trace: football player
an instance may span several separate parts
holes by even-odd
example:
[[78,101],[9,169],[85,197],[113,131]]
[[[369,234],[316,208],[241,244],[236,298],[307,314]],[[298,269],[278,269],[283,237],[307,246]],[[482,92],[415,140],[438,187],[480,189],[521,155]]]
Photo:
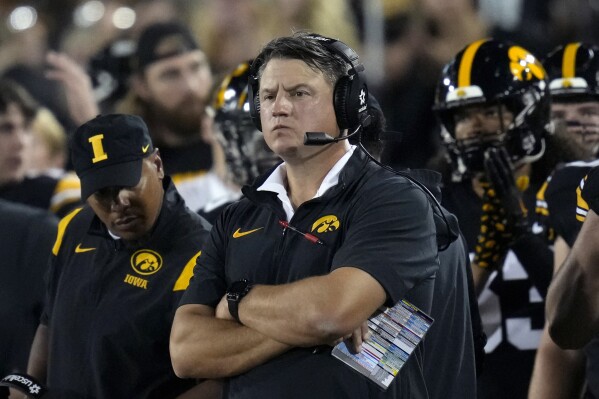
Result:
[[[544,62],[550,79],[550,90],[552,101],[551,112],[556,126],[563,126],[565,137],[580,150],[580,161],[572,162],[556,168],[538,193],[536,211],[539,217],[539,230],[545,231],[554,241],[554,274],[558,271],[566,258],[578,234],[583,216],[577,208],[581,203],[579,183],[593,166],[599,165],[599,161],[595,160],[599,146],[599,89],[597,78],[599,71],[599,47],[585,43],[573,42],[558,47],[551,52]],[[530,398],[544,398],[548,397],[565,398],[580,396],[585,377],[585,353],[581,350],[563,350],[554,343],[545,328],[538,352],[530,388]],[[589,372],[597,368],[593,364],[592,352],[598,352],[590,344],[585,350],[587,357],[587,391],[598,393],[599,387],[588,378]]]
[[485,368],[479,379],[479,397],[521,398],[526,396],[536,350],[544,323],[543,295],[551,275],[551,252],[545,241],[531,234],[527,209],[534,207],[534,195],[544,179],[532,180],[532,163],[543,156],[550,131],[548,79],[542,64],[532,53],[516,44],[492,39],[483,39],[467,45],[445,66],[436,92],[435,109],[442,125],[442,136],[451,171],[443,196],[444,206],[457,215],[471,254],[475,285],[480,292],[479,305],[487,338]]

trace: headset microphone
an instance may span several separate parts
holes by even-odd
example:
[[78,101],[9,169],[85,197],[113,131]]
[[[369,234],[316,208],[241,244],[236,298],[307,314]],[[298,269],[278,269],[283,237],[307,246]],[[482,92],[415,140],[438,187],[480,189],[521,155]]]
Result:
[[306,132],[304,136],[304,145],[315,146],[326,145],[331,143],[335,143],[342,140],[348,139],[358,134],[362,128],[362,125],[359,125],[352,133],[341,137],[334,138],[328,134],[324,132]]

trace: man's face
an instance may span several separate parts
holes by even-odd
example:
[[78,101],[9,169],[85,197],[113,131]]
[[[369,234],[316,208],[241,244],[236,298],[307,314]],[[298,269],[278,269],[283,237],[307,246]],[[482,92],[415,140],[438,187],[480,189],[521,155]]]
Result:
[[12,182],[18,182],[23,179],[25,172],[24,166],[26,149],[30,145],[31,137],[31,133],[29,129],[29,124],[26,120],[19,106],[15,104],[9,104],[5,113],[0,113],[0,186]]
[[304,146],[303,141],[305,132],[324,132],[334,137],[338,136],[340,132],[336,120],[333,104],[333,87],[325,78],[322,72],[313,70],[303,61],[292,59],[272,59],[267,63],[260,80],[259,98],[260,102],[260,115],[264,137],[266,142],[273,152],[288,162],[294,158],[303,159],[323,149],[316,147]]
[[164,175],[161,159],[158,154],[153,154],[143,160],[142,173],[139,183],[133,187],[108,187],[93,194],[86,200],[98,217],[112,233],[128,241],[140,239],[151,231],[159,215],[162,203],[163,193],[162,182]]
[[458,141],[475,139],[484,141],[488,140],[495,140],[499,136],[504,133],[508,126],[513,122],[514,116],[504,105],[474,105],[456,110],[454,115],[455,129],[455,137]]
[[159,60],[151,64],[145,69],[143,82],[144,88],[141,94],[142,98],[151,105],[153,116],[162,121],[177,134],[184,135],[196,135],[200,132],[201,120],[206,106],[209,102],[212,85],[212,75],[205,54],[200,50],[195,50],[183,54]]
[[569,139],[573,140],[584,154],[585,158],[596,157],[599,149],[599,102],[593,101],[584,101],[582,102],[553,102],[551,108],[553,120],[565,123]]

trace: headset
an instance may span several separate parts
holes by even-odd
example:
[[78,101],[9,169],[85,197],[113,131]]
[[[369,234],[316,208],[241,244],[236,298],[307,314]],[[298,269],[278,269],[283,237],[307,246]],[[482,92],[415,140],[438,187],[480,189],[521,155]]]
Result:
[[[437,234],[437,239],[439,251],[445,250],[457,237],[445,215],[439,202],[432,192],[422,183],[407,172],[399,171],[381,163],[366,150],[359,137],[363,127],[368,126],[371,122],[371,117],[368,111],[368,104],[369,96],[364,72],[365,68],[359,61],[359,57],[355,51],[341,41],[316,34],[310,34],[305,37],[319,42],[332,54],[340,57],[350,65],[348,72],[339,78],[335,84],[333,95],[333,103],[337,123],[342,132],[348,129],[349,134],[334,138],[324,132],[305,132],[304,145],[324,145],[340,141],[358,135],[357,145],[365,153],[368,158],[381,167],[393,173],[404,177],[424,191],[432,203],[434,213],[438,215],[443,221],[451,238],[441,244]],[[260,54],[252,63],[248,79],[248,94],[251,119],[258,130],[262,131],[260,116],[259,85],[259,71],[264,61]]]
[[[355,51],[341,41],[315,34],[310,34],[305,37],[319,42],[332,54],[340,57],[350,65],[349,71],[338,79],[335,85],[333,95],[333,104],[337,123],[342,131],[346,129],[355,133],[370,120],[367,110],[368,91],[364,74],[364,67],[359,61],[359,57]],[[255,126],[261,131],[259,91],[259,70],[264,60],[259,55],[251,65],[248,88],[248,93],[250,108],[250,116]]]

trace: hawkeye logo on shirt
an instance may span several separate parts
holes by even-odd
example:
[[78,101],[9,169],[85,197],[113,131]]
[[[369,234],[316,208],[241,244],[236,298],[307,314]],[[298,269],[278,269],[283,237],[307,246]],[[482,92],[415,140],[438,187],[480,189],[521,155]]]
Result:
[[[163,264],[162,258],[157,252],[147,249],[143,249],[135,252],[130,259],[133,270],[138,274],[145,276],[153,274],[159,271]],[[131,274],[125,274],[124,282],[139,288],[147,289],[148,284],[148,280]]]
[[338,230],[340,226],[340,222],[337,216],[333,215],[327,215],[320,218],[312,224],[311,232],[324,233],[328,232],[332,232]]
[[143,249],[135,252],[131,257],[131,266],[135,272],[141,275],[150,275],[155,273],[159,271],[163,263],[162,258],[157,252],[147,249]]

